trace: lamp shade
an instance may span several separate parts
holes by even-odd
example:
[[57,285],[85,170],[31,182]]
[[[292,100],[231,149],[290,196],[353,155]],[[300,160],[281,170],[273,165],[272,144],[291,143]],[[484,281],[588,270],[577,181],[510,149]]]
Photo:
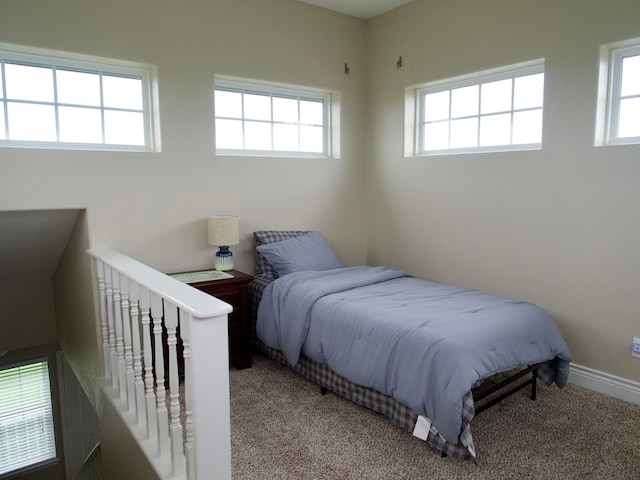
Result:
[[216,246],[225,246],[234,245],[239,243],[239,219],[237,216],[225,215],[208,216],[208,244]]

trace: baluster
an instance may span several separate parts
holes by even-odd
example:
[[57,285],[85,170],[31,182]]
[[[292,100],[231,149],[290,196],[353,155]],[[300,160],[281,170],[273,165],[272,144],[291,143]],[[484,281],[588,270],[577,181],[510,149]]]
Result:
[[96,259],[95,263],[98,281],[98,285],[100,309],[101,332],[105,377],[110,379],[111,373],[111,354],[109,346],[109,333],[108,322],[106,289],[105,278],[105,270],[104,263]]
[[156,382],[156,408],[158,424],[158,435],[157,439],[159,447],[160,456],[168,453],[169,446],[168,427],[168,412],[166,406],[166,398],[164,372],[164,359],[162,335],[163,298],[151,293],[151,315],[153,323],[153,330],[155,346],[155,358],[154,367]]
[[177,307],[166,302],[165,305],[165,324],[167,331],[167,341],[169,357],[169,382],[170,404],[170,432],[172,467],[173,475],[178,476],[184,474],[185,467],[184,462],[182,427],[180,423],[179,381],[176,331],[178,324],[178,311]]
[[133,357],[132,346],[132,327],[129,294],[129,280],[126,276],[120,275],[121,302],[121,306],[123,323],[124,355],[126,375],[126,392],[127,407],[128,411],[133,411],[135,407],[134,382]]
[[143,361],[144,373],[145,395],[145,404],[147,431],[147,439],[157,440],[157,417],[155,407],[156,406],[154,388],[152,345],[151,341],[150,294],[147,289],[140,287],[140,307],[142,314],[141,325],[142,323],[143,345]]
[[141,425],[145,425],[146,419],[144,413],[144,384],[142,376],[142,366],[140,336],[140,321],[139,298],[139,285],[133,281],[129,281],[129,296],[131,308],[132,348],[133,346],[133,362],[134,382],[135,402],[134,402],[136,414],[137,424]]
[[111,371],[112,389],[117,390],[118,386],[118,364],[116,346],[116,338],[114,308],[112,270],[109,266],[105,265],[106,298],[107,313],[109,333],[109,344]]
[[125,400],[126,394],[126,366],[124,356],[124,338],[122,313],[120,303],[121,305],[120,274],[116,271],[112,271],[114,312],[116,336],[117,368],[116,372],[118,377],[117,388],[120,400]]
[[192,398],[191,388],[192,382],[191,357],[191,328],[192,316],[181,310],[180,315],[180,334],[183,344],[184,372],[184,384],[185,414],[186,420],[185,424],[186,436],[185,452],[186,462],[186,476],[187,480],[191,480],[195,479],[194,433]]

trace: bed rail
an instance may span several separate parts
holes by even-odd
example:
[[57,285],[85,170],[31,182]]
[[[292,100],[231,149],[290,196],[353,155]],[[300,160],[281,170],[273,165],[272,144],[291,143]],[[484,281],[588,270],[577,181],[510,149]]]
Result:
[[[503,380],[473,395],[474,402],[476,402],[475,413],[476,415],[493,406],[531,384],[531,400],[535,401],[537,396],[537,388],[538,370],[547,362],[542,362],[527,367],[514,374],[507,377]],[[479,402],[497,392],[507,387],[526,375],[531,372],[531,378],[514,386],[505,391],[500,395],[491,399],[479,406],[477,402]]]
[[[194,480],[211,478],[231,479],[230,424],[227,315],[233,310],[231,306],[113,250],[88,250],[88,254],[93,258],[97,282],[102,353],[104,375],[99,383],[106,396],[115,407],[161,478]],[[184,401],[179,400],[180,380],[178,370],[178,336],[183,343],[184,373]]]

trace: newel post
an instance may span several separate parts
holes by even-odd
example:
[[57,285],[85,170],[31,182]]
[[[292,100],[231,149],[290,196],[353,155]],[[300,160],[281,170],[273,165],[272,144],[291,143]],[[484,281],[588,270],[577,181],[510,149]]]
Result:
[[195,471],[197,480],[213,478],[220,479],[231,479],[230,412],[229,387],[228,338],[228,325],[227,314],[206,318],[192,318],[190,326],[191,346],[191,370],[193,382],[191,383],[193,410]]

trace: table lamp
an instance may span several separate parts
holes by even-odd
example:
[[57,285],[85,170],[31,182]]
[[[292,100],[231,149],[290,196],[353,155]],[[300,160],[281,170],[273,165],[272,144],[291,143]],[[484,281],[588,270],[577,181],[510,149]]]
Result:
[[230,245],[234,245],[239,243],[239,219],[237,216],[225,215],[216,215],[208,217],[208,244],[220,247],[215,256],[215,261],[214,265],[216,270],[223,271],[233,270],[234,265],[232,252],[228,249]]

